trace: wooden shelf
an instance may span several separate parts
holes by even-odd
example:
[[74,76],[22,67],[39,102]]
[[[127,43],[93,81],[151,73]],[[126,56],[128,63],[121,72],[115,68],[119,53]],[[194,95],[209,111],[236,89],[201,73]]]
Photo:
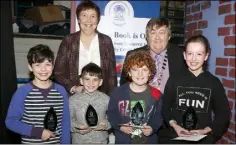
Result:
[[25,1],[23,0],[15,0],[14,3],[14,17],[15,15],[18,19],[18,17],[22,17],[27,9],[40,6],[41,5],[47,5],[48,3],[53,4],[53,1],[51,0],[38,1],[30,0]]

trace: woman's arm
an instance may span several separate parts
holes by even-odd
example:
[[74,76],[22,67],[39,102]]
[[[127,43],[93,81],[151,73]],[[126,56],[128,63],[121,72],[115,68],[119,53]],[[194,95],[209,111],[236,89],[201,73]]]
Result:
[[116,63],[115,52],[113,44],[111,38],[108,39],[110,39],[109,42],[109,46],[108,44],[110,53],[109,66],[109,72],[110,72],[109,76],[108,80],[109,79],[108,94],[111,94],[112,89],[114,89],[117,85],[117,78],[116,67]]
[[64,38],[61,43],[59,48],[55,62],[54,69],[54,75],[57,82],[66,88],[67,92],[70,92],[72,87],[75,86],[71,83],[72,81],[70,79],[67,71],[69,71],[69,62],[67,56],[71,46],[69,46],[69,39],[65,38]]

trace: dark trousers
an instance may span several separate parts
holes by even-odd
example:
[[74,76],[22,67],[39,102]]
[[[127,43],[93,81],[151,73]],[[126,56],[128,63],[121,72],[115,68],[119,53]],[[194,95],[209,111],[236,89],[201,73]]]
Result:
[[175,131],[172,127],[170,128],[169,128],[164,127],[160,129],[158,133],[158,143],[161,144],[212,144],[216,143],[216,140],[212,134],[209,134],[204,138],[198,141],[188,141],[176,140],[172,140],[172,139],[177,137],[177,135]]

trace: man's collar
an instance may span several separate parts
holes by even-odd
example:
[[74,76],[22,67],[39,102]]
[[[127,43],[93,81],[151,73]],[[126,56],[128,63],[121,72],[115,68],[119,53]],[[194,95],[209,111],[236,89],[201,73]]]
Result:
[[163,56],[164,57],[166,53],[168,48],[169,48],[168,44],[166,49],[163,50],[165,51],[163,51],[159,54],[155,53],[150,47],[148,47],[150,51],[150,54],[153,59],[155,59],[155,56],[158,55]]

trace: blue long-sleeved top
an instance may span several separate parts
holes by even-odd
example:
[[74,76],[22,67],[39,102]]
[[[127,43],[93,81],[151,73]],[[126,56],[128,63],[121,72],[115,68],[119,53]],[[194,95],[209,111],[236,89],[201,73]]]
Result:
[[[28,83],[18,88],[16,92],[15,92],[13,96],[10,104],[8,110],[7,116],[5,122],[8,129],[21,135],[22,136],[26,136],[34,138],[36,138],[39,136],[35,136],[32,132],[34,129],[39,128],[40,130],[40,127],[36,127],[25,122],[22,122],[23,115],[25,110],[25,106],[27,102],[25,102],[27,95],[31,92],[33,88],[32,84]],[[63,99],[63,107],[61,125],[61,132],[60,143],[62,144],[66,144],[70,143],[70,121],[69,110],[68,99],[66,90],[62,86],[55,83],[54,84],[54,89],[55,89],[62,95]],[[42,131],[44,129],[42,128],[41,128]]]
[[[131,141],[131,136],[126,134],[121,131],[120,132],[120,128],[119,124],[125,124],[129,122],[130,122],[130,115],[124,116],[120,113],[125,112],[124,114],[131,111],[128,110],[130,109],[128,101],[129,102],[130,102],[131,98],[129,94],[129,83],[127,83],[117,88],[112,92],[109,103],[108,108],[108,120],[113,128],[114,128],[115,139],[115,143],[118,144],[129,144]],[[152,106],[153,108],[150,117],[147,122],[147,125],[151,126],[153,130],[153,131],[151,135],[147,137],[147,143],[152,144],[152,143],[156,143],[157,139],[157,132],[162,125],[163,123],[163,118],[161,113],[162,103],[162,96],[160,91],[150,86],[149,87],[151,88],[151,92],[147,106],[147,110],[150,110]],[[124,105],[122,110],[119,109],[119,103],[121,102],[126,102]],[[129,106],[124,106],[127,105]]]

